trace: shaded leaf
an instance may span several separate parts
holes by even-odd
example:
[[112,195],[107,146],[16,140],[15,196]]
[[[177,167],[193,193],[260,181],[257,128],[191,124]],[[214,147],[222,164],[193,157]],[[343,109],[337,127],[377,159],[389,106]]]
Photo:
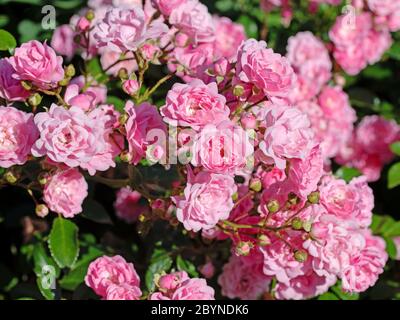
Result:
[[198,273],[194,264],[191,262],[187,260],[184,260],[179,254],[176,259],[176,264],[179,271],[185,271],[192,277],[198,277]]
[[11,50],[15,48],[17,44],[15,39],[13,35],[7,31],[2,29],[0,29],[0,51],[4,51]]
[[397,187],[399,184],[400,186],[400,162],[393,164],[390,168],[388,174],[388,188],[391,189]]
[[92,221],[103,224],[112,224],[112,221],[109,215],[104,207],[98,202],[92,199],[86,198],[83,204],[83,210],[81,216]]

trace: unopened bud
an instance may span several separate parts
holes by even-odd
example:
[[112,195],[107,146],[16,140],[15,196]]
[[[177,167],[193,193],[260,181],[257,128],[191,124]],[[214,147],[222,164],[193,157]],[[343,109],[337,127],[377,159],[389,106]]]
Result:
[[65,68],[65,75],[70,78],[74,77],[76,73],[76,71],[74,65],[71,64],[66,67]]
[[125,80],[129,78],[128,70],[125,68],[120,68],[118,72],[118,76],[121,80]]
[[147,219],[145,215],[146,214],[140,214],[138,217],[138,221],[142,223],[146,221]]
[[120,157],[121,161],[129,163],[132,161],[132,156],[127,150],[121,152]]
[[304,221],[303,224],[303,228],[306,232],[310,232],[312,228],[312,223],[309,221]]
[[294,206],[292,205],[296,205],[298,204],[300,200],[298,196],[296,194],[291,192],[292,193],[289,193],[288,197],[288,201],[289,205]]
[[35,93],[29,97],[28,100],[29,105],[33,107],[37,107],[41,102],[42,101],[42,97],[39,93]]
[[87,20],[91,21],[95,18],[95,14],[93,10],[88,10],[86,14],[86,16],[85,14]]
[[222,76],[219,75],[217,76],[216,77],[217,84],[223,83],[222,82],[226,79]]
[[250,189],[256,192],[260,192],[262,188],[262,183],[260,179],[256,178],[255,178],[251,180],[250,185]]
[[253,247],[254,247],[252,243],[250,242],[246,242],[242,241],[238,243],[236,247],[236,255],[241,256],[245,256],[249,255],[250,252]]
[[238,194],[236,191],[232,196],[232,200],[235,201],[239,200],[238,199]]
[[132,96],[136,94],[138,92],[139,88],[139,83],[135,80],[130,79],[123,82],[122,87],[123,91],[129,95]]
[[293,219],[291,224],[293,229],[297,230],[301,230],[303,227],[303,222],[300,218],[296,217],[294,218]]
[[121,125],[125,125],[129,117],[128,114],[125,113],[123,114],[119,117],[119,124]]
[[308,201],[313,204],[318,204],[319,202],[320,195],[318,191],[317,191],[310,193],[308,196]]
[[271,244],[271,240],[270,239],[267,235],[263,234],[258,237],[258,245],[261,246],[266,246]]
[[43,172],[39,174],[38,177],[38,181],[40,185],[45,185],[48,181],[48,175],[47,173],[43,173]]
[[38,216],[42,218],[43,218],[48,215],[49,211],[49,210],[47,206],[43,204],[40,204],[36,206],[35,211]]
[[32,89],[32,84],[30,82],[26,81],[21,81],[21,84],[24,89],[29,91],[30,90]]
[[58,85],[64,87],[68,85],[71,79],[72,78],[67,78],[69,77],[65,78],[58,82]]
[[85,17],[80,17],[78,21],[76,27],[78,31],[83,32],[87,31],[90,27],[90,21]]
[[279,204],[277,200],[270,200],[267,204],[267,208],[268,212],[273,213],[275,213],[279,211]]
[[4,179],[10,184],[14,184],[18,181],[18,177],[11,171],[7,171],[3,176]]
[[308,255],[306,251],[302,250],[297,250],[296,252],[295,250],[294,256],[295,260],[299,262],[303,262],[302,263],[306,261],[308,257]]
[[244,87],[240,85],[236,85],[233,89],[233,94],[237,97],[239,97],[243,95],[244,93]]

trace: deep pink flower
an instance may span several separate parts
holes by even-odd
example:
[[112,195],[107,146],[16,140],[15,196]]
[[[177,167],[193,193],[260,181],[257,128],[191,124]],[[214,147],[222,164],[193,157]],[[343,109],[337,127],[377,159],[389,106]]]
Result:
[[10,59],[4,58],[0,60],[0,97],[8,101],[24,101],[29,97],[30,93],[22,87],[21,82],[13,77],[16,71],[15,70],[10,63]]
[[53,34],[51,41],[51,46],[58,54],[63,55],[67,57],[67,59],[71,59],[74,55],[77,49],[77,45],[74,40],[74,37],[76,34],[73,29],[70,25],[65,24],[60,26],[56,28]]
[[142,197],[140,193],[131,189],[130,187],[126,187],[119,190],[116,195],[116,200],[114,204],[115,211],[117,216],[128,223],[131,223],[137,220],[138,216],[143,213],[149,211],[149,207],[145,204],[141,203],[140,201]]
[[217,58],[224,57],[230,59],[236,57],[237,51],[242,42],[247,38],[244,28],[241,24],[233,23],[230,19],[226,17],[222,17],[214,16],[213,18],[215,25],[215,33],[216,37],[215,42],[215,50],[214,54]]
[[105,299],[108,300],[140,300],[140,297],[142,293],[139,287],[137,286],[124,283],[120,284],[112,284],[107,287],[106,291],[106,295]]

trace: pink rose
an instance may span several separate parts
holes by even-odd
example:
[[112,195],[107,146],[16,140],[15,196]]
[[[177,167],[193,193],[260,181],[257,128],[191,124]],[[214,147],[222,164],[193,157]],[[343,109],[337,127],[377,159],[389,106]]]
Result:
[[276,165],[280,169],[284,169],[286,166],[286,159],[305,159],[315,145],[313,132],[310,127],[310,122],[307,115],[295,108],[275,105],[269,110],[266,116],[266,129],[263,141],[260,142],[259,146],[265,155],[273,159]]
[[399,19],[400,15],[400,2],[397,0],[368,0],[367,3],[369,8],[373,13],[377,15],[375,21],[378,24],[388,28],[392,32],[397,32],[400,28],[400,23]]
[[274,53],[272,49],[266,48],[266,43],[263,41],[257,41],[253,39],[249,39],[244,42],[239,49],[236,68],[237,75],[240,80],[246,83],[250,83],[254,85],[259,89],[263,91],[266,96],[286,96],[294,86],[296,77],[294,72],[287,59],[276,53]]
[[22,87],[21,82],[13,77],[13,74],[15,74],[15,71],[11,64],[9,59],[5,58],[0,59],[0,97],[8,101],[24,101],[29,97],[30,93]]
[[333,178],[332,176],[325,176],[322,180],[321,185],[319,189],[320,193],[320,202],[327,210],[329,214],[332,214],[343,220],[349,222],[358,224],[361,227],[367,227],[371,224],[372,216],[372,211],[374,204],[374,199],[372,190],[369,187],[364,177],[355,178],[348,184],[343,180]]
[[331,275],[327,276],[319,276],[311,270],[307,274],[296,277],[292,279],[286,283],[279,282],[276,286],[274,291],[275,297],[279,300],[302,300],[309,299],[327,292],[329,288],[336,283],[337,279],[335,276]]
[[105,300],[140,300],[140,297],[142,293],[139,287],[123,283],[123,284],[118,285],[116,284],[112,284],[107,287]]
[[121,189],[117,192],[116,199],[114,206],[115,210],[118,217],[128,223],[131,223],[137,220],[138,216],[143,213],[149,211],[149,207],[145,203],[141,203],[140,201],[142,197],[140,193],[136,191],[132,191],[130,187],[126,187]]
[[247,39],[243,25],[232,22],[228,17],[222,17],[214,16],[213,20],[215,24],[215,37],[216,35],[215,44],[215,54],[217,58],[224,57],[230,59],[236,57],[237,51],[242,42]]
[[366,241],[365,246],[362,250],[352,255],[349,262],[349,265],[341,271],[342,286],[345,291],[354,292],[363,292],[376,283],[380,274],[384,271],[383,269],[388,259],[388,256],[385,250],[386,245],[384,239],[372,235],[369,230],[364,232],[365,240]]
[[160,11],[163,15],[168,16],[172,13],[172,11],[179,7],[181,5],[187,2],[187,0],[152,0],[153,5]]
[[189,126],[196,130],[203,127],[208,124],[221,122],[220,121],[229,119],[229,109],[226,104],[226,98],[218,93],[218,88],[216,83],[211,83],[206,85],[200,80],[194,80],[187,84],[182,84],[176,83],[168,93],[166,99],[166,104],[160,110],[165,122],[177,126]]
[[190,279],[186,272],[182,271],[165,275],[160,278],[158,284],[161,291],[154,293],[150,296],[150,300],[214,300],[214,290],[206,284],[206,280],[198,278],[194,278]]
[[16,165],[21,165],[26,162],[31,151],[31,148],[39,136],[39,133],[33,121],[33,114],[24,112],[12,107],[8,107],[0,106],[0,167],[7,168]]
[[[100,115],[101,110],[95,109],[93,113],[87,114],[80,108],[74,106],[67,110],[60,106],[53,104],[50,108],[49,112],[43,112],[36,114],[34,120],[40,132],[40,137],[36,142],[32,148],[32,153],[35,157],[48,156],[52,161],[65,164],[70,167],[81,167],[88,170],[91,175],[95,174],[96,170],[104,171],[111,166],[115,166],[115,162],[112,158],[111,146],[107,140],[109,132],[106,127],[106,118]],[[101,156],[106,154],[110,155],[108,161],[104,162],[105,158]]]
[[205,42],[213,42],[215,38],[215,29],[211,14],[208,12],[208,8],[197,0],[187,0],[182,4],[173,9],[169,17],[169,23],[176,28],[188,36],[194,43]]
[[209,229],[215,226],[221,220],[227,219],[233,207],[232,195],[236,192],[236,186],[233,177],[228,175],[218,174],[203,171],[194,176],[190,170],[188,173],[188,181],[183,196],[176,196],[172,198],[177,208],[177,217],[179,221],[183,223],[185,228],[196,232],[202,229]]
[[74,216],[82,211],[82,204],[88,193],[88,186],[82,174],[76,169],[70,169],[63,171],[59,171],[50,177],[49,180],[45,186],[43,194],[44,196],[44,200],[49,208],[54,212],[61,214],[66,218],[73,218]]
[[79,90],[80,92],[79,86],[76,84],[71,84],[67,86],[64,96],[64,99],[67,104],[71,106],[75,106],[80,108],[85,111],[89,111],[95,108],[96,97],[95,94],[89,91],[80,93]]
[[14,56],[9,60],[16,72],[14,76],[16,79],[21,80],[30,81],[34,85],[42,89],[46,89],[56,87],[60,81],[64,78],[64,71],[62,65],[63,61],[61,57],[56,55],[55,51],[45,43],[41,43],[35,40],[32,40],[15,49]]
[[260,297],[263,293],[267,292],[271,279],[271,278],[263,274],[262,269],[263,262],[261,253],[259,258],[255,257],[257,259],[248,259],[234,255],[231,256],[228,262],[223,266],[223,270],[217,281],[221,287],[223,295],[231,299],[238,298],[244,300],[255,300]]
[[231,173],[251,165],[248,160],[253,153],[253,148],[248,135],[241,127],[228,120],[215,125],[211,124],[207,125],[199,132],[195,138],[192,151],[193,155],[191,162],[194,166],[202,166],[209,171],[219,173]]
[[210,261],[207,262],[199,267],[198,269],[201,274],[206,278],[209,279],[213,277],[215,273],[215,268],[214,264]]
[[129,118],[125,125],[126,131],[126,135],[129,145],[129,152],[132,157],[132,163],[137,164],[146,153],[148,147],[158,141],[159,143],[161,138],[165,138],[166,126],[161,117],[156,107],[146,102],[135,107],[131,101],[128,101],[125,106],[125,110],[129,116]]
[[136,50],[149,39],[153,40],[159,38],[168,31],[167,26],[159,20],[155,20],[149,24],[146,23],[146,19],[144,11],[138,6],[134,6],[130,9],[116,8],[111,8],[106,14],[103,20],[97,24],[94,30],[94,37],[97,42],[97,48],[106,47],[110,50],[122,53],[126,51],[134,51]]
[[56,28],[53,34],[51,41],[51,46],[58,54],[66,56],[69,61],[74,55],[77,49],[77,45],[74,40],[75,33],[71,26],[66,24],[67,25],[62,25]]
[[[123,257],[117,255],[112,257],[104,256],[98,258],[90,263],[85,279],[86,285],[93,289],[95,293],[103,298],[107,298],[107,300],[121,300],[128,297],[138,300],[142,294],[140,290],[140,279],[132,263],[127,263]],[[110,298],[118,298],[116,299],[108,299]],[[119,288],[114,286],[120,286]]]

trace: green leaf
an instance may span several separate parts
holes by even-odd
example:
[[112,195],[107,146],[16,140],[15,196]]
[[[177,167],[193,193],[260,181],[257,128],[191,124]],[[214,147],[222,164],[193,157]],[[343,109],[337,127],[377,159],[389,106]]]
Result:
[[397,255],[397,250],[396,245],[392,239],[387,237],[384,237],[384,239],[386,243],[386,250],[388,254],[391,259],[396,259]]
[[28,20],[22,20],[18,25],[18,31],[20,35],[19,39],[21,43],[22,43],[35,39],[37,39],[39,34],[42,30],[41,24],[40,23],[36,23],[32,21]]
[[331,287],[331,289],[339,299],[344,300],[358,300],[359,298],[359,294],[355,293],[352,293],[354,294],[344,292],[341,287],[341,283],[339,281],[335,286]]
[[57,0],[52,4],[57,7],[59,8],[68,10],[69,9],[73,9],[77,7],[82,4],[82,1],[80,0]]
[[396,42],[392,45],[392,46],[386,53],[388,56],[396,60],[400,60],[400,43]]
[[0,27],[2,27],[8,24],[9,20],[8,16],[1,14],[0,17]]
[[92,221],[103,224],[112,224],[112,221],[110,217],[104,207],[98,202],[92,199],[87,198],[84,202],[83,205],[83,210],[81,216]]
[[391,189],[395,188],[396,186],[400,185],[400,162],[393,164],[390,168],[388,174],[388,188]]
[[179,254],[176,259],[176,264],[179,271],[186,271],[190,276],[194,277],[198,277],[198,273],[194,264],[191,262],[187,260],[184,260]]
[[89,247],[88,252],[81,257],[73,266],[67,275],[66,275],[59,281],[61,288],[68,290],[74,291],[84,280],[89,264],[95,259],[103,255],[102,251],[94,247]]
[[43,287],[42,278],[40,277],[39,276],[36,280],[37,285],[41,294],[48,300],[54,300],[55,298],[55,294],[52,290],[52,289],[47,288]]
[[20,3],[32,5],[41,5],[43,2],[43,0],[0,0],[0,4],[6,4],[12,2],[16,3]]
[[390,238],[400,236],[400,221],[397,222],[392,224],[383,234],[385,236]]
[[241,15],[238,20],[237,22],[243,25],[247,34],[248,38],[257,38],[258,36],[258,27],[256,22],[248,16],[246,15]]
[[67,267],[71,267],[74,263],[78,257],[79,253],[78,228],[74,223],[64,218],[58,217],[53,221],[53,225],[50,233],[48,243],[51,254],[58,266],[62,268]]
[[111,104],[114,105],[115,109],[120,112],[124,112],[125,101],[117,97],[113,96],[108,96],[107,99],[107,104]]
[[318,297],[318,300],[340,300],[336,295],[330,292],[327,292],[323,294]]
[[399,156],[400,156],[400,141],[397,141],[390,145],[390,148],[393,153]]
[[36,243],[33,248],[33,254],[34,270],[33,270],[37,276],[42,276],[43,274],[43,269],[44,267],[49,265],[53,267],[54,267],[56,273],[56,277],[59,277],[60,273],[60,270],[58,266],[53,259],[49,256],[48,255],[42,243]]
[[392,72],[390,69],[386,68],[384,68],[378,64],[367,67],[366,70],[365,68],[362,74],[366,77],[377,80],[381,80],[392,76]]
[[349,182],[354,178],[360,176],[361,174],[357,169],[353,168],[345,167],[341,167],[336,171],[335,176],[344,180],[347,182]]
[[101,66],[100,62],[98,58],[92,58],[87,64],[87,69],[90,74],[96,81],[100,83],[105,81],[108,77],[104,72]]
[[215,7],[220,11],[222,12],[226,12],[232,9],[234,4],[233,1],[229,0],[220,0],[215,3]]
[[145,275],[145,280],[146,286],[149,291],[154,291],[155,286],[154,279],[156,274],[161,274],[164,270],[164,272],[168,272],[171,267],[173,263],[172,259],[166,251],[161,248],[157,248],[159,249],[155,249],[152,255],[148,269]]
[[378,235],[380,234],[380,228],[382,224],[384,217],[376,214],[373,214],[372,218],[372,222],[370,228],[372,230],[373,234]]
[[11,34],[7,31],[3,29],[0,29],[0,51],[8,51],[13,49],[16,47],[17,43],[13,35]]

